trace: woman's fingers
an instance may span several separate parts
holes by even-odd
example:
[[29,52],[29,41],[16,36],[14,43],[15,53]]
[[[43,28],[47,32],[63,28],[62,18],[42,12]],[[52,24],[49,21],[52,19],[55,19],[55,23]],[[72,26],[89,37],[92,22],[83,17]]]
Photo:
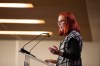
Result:
[[56,46],[53,46],[57,51],[58,49]]
[[55,46],[51,47],[49,47],[50,52],[53,54],[54,54],[58,55],[59,53],[59,51],[57,47]]

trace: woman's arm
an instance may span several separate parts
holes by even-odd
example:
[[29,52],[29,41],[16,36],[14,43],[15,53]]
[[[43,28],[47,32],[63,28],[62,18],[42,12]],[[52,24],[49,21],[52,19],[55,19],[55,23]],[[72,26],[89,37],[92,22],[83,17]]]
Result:
[[57,63],[57,60],[50,59],[46,59],[48,60],[45,60],[45,62],[49,62],[55,64]]

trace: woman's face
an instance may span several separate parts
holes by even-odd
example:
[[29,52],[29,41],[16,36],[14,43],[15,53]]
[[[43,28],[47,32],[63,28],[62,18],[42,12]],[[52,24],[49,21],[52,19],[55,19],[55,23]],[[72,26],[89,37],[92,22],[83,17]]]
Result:
[[61,14],[58,18],[58,22],[59,30],[62,36],[62,33],[64,35],[66,31],[67,33],[68,29],[67,19],[62,15]]

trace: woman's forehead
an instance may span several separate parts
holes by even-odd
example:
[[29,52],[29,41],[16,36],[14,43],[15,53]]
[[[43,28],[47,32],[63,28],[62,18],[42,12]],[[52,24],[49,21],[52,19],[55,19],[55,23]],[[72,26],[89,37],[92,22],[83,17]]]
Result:
[[62,15],[59,15],[58,20],[61,20],[66,18]]

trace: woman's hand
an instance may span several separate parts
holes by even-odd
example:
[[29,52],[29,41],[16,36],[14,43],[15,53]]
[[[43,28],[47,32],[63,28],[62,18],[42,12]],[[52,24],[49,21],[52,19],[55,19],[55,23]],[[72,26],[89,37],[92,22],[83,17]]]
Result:
[[56,64],[57,60],[47,59],[44,61],[48,63],[52,63]]
[[54,47],[49,47],[50,52],[53,54],[58,55],[62,55],[63,53],[61,51],[60,52],[56,46],[52,46]]

